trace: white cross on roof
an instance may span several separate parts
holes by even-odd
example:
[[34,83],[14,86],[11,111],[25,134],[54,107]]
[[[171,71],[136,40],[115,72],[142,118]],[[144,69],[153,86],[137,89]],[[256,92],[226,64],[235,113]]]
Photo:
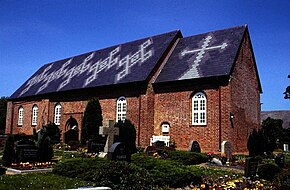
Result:
[[213,37],[210,35],[208,35],[205,39],[203,43],[203,44],[200,49],[190,50],[183,50],[181,53],[182,56],[186,56],[184,55],[193,53],[198,52],[194,62],[189,70],[184,73],[179,79],[180,80],[193,78],[195,76],[199,77],[199,74],[197,70],[197,65],[198,67],[199,62],[201,62],[202,58],[203,58],[206,51],[209,50],[219,49],[219,48],[223,50],[224,49],[228,46],[228,44],[224,42],[223,44],[215,46],[208,47],[210,42]]

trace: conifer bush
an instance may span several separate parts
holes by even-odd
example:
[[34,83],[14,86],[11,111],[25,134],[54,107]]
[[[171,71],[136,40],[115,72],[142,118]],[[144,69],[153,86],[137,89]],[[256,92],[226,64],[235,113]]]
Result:
[[3,155],[2,159],[3,161],[3,165],[5,166],[9,166],[15,161],[16,157],[14,146],[14,136],[10,135],[7,139],[5,143]]
[[74,159],[69,159],[59,163],[54,166],[53,173],[64,176],[72,178],[76,178],[84,180],[93,182],[97,186],[107,186],[113,189],[124,190],[128,189],[137,190],[142,189],[147,190],[151,190],[153,185],[153,180],[150,174],[146,170],[130,164],[123,162],[119,162],[111,161],[101,158],[78,158]]
[[267,180],[272,181],[275,177],[281,170],[277,165],[272,163],[267,163],[269,164],[263,164],[258,166],[258,173],[257,171],[259,178]]
[[134,124],[129,120],[125,119],[125,121],[120,121],[114,125],[119,128],[119,137],[115,140],[124,143],[126,147],[130,150],[131,153],[135,153],[137,152],[136,143],[136,130]]
[[83,120],[83,124],[81,134],[81,144],[85,145],[88,140],[93,139],[100,142],[101,143],[105,141],[103,137],[100,135],[99,134],[99,127],[102,126],[103,121],[101,105],[100,104],[98,98],[92,98],[92,99],[88,101],[84,114]]

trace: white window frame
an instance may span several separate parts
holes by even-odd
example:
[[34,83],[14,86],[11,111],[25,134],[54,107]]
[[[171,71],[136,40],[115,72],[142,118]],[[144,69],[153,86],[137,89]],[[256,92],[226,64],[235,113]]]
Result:
[[55,106],[54,115],[54,121],[55,125],[60,125],[61,115],[61,106],[62,105],[58,104]]
[[170,127],[169,123],[164,123],[161,125],[162,131],[163,136],[165,134],[169,134]]
[[24,112],[24,108],[21,106],[18,110],[18,125],[21,126],[23,125],[23,118]]
[[119,120],[124,121],[125,121],[126,117],[127,105],[126,98],[122,96],[123,97],[119,97],[117,101],[116,112],[116,122],[121,121]]
[[34,105],[32,109],[32,125],[35,126],[37,125],[38,111],[38,106],[36,105]]
[[207,101],[205,93],[199,92],[195,94],[194,95],[192,98],[192,125],[206,125],[207,123]]

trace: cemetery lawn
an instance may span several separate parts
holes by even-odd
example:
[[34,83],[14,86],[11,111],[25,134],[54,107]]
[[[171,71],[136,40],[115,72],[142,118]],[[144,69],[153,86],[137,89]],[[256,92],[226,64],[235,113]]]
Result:
[[54,190],[67,189],[80,187],[87,186],[91,186],[93,185],[89,182],[84,181],[77,179],[75,179],[57,175],[50,173],[33,173],[29,174],[5,175],[0,176],[0,189],[15,190],[29,190],[33,189],[34,190]]

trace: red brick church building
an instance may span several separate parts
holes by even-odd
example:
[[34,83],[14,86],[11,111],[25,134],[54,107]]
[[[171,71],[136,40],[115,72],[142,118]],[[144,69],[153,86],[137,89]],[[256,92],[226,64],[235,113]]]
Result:
[[260,119],[260,95],[262,91],[247,25],[242,26],[225,29],[187,37],[183,37],[180,31],[174,31],[98,50],[46,64],[27,80],[10,98],[8,104],[6,133],[21,133],[32,134],[34,128],[38,129],[49,122],[53,122],[61,128],[62,134],[66,132],[65,124],[71,116],[77,120],[80,132],[83,116],[87,101],[93,97],[98,97],[102,108],[104,122],[109,119],[118,120],[130,119],[136,127],[137,135],[136,145],[145,147],[150,144],[150,140],[154,136],[162,136],[175,142],[177,149],[188,149],[190,142],[194,140],[199,143],[202,151],[219,151],[222,141],[229,141],[234,151],[239,152],[246,151],[247,138],[252,129],[259,127]]

